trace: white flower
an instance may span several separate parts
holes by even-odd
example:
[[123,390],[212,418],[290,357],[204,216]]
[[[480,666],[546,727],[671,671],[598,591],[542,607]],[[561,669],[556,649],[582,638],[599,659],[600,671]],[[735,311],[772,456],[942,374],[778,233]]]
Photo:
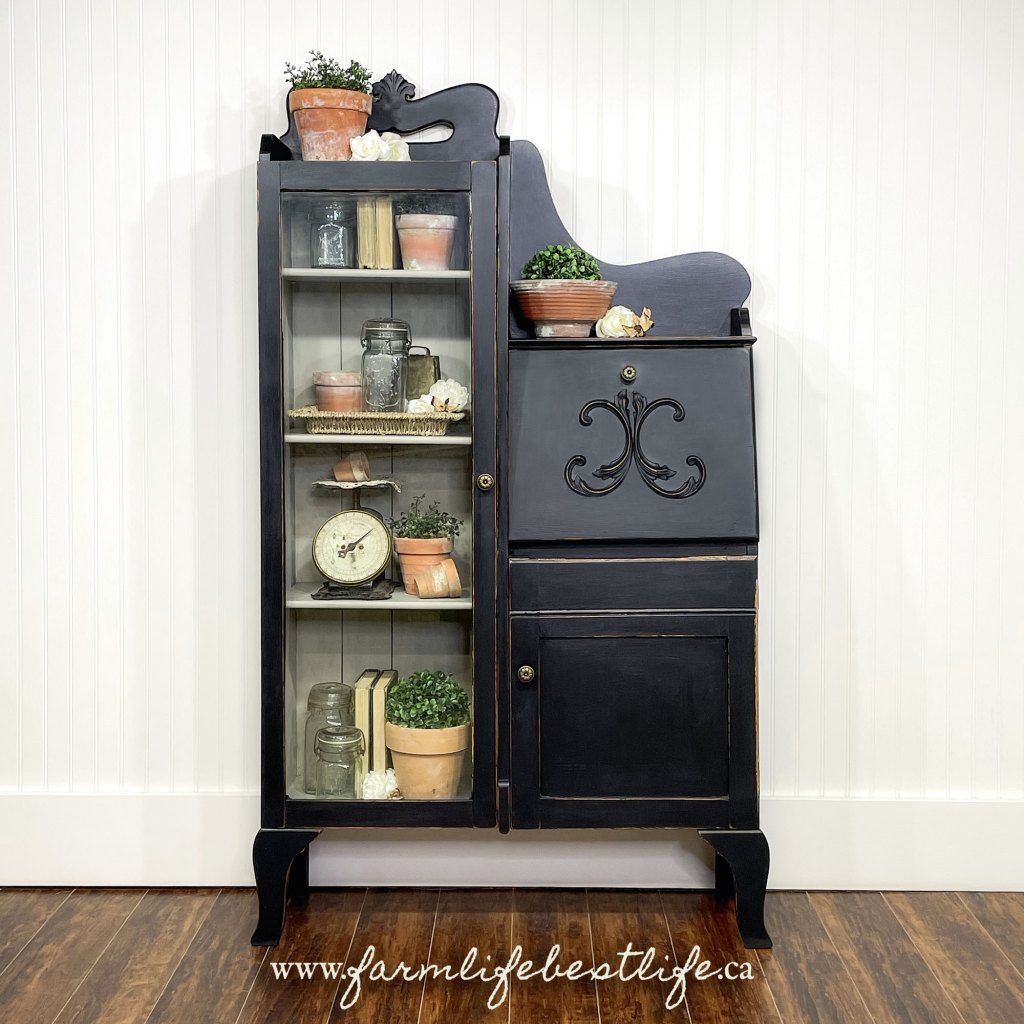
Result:
[[417,414],[432,413],[434,409],[432,398],[429,394],[425,394],[416,399],[409,400],[407,403],[407,412]]
[[363,779],[362,788],[362,799],[388,799],[398,795],[398,785],[394,769],[389,768],[384,771],[369,771]]
[[430,390],[430,396],[433,401],[434,408],[440,411],[458,412],[466,408],[469,401],[469,393],[468,389],[453,379],[440,380],[433,384]]
[[380,137],[382,145],[382,152],[379,159],[385,161],[407,161],[411,159],[408,143],[395,133],[385,131]]
[[631,336],[627,328],[632,327],[637,320],[636,313],[624,306],[619,305],[611,307],[608,311],[596,324],[596,336],[603,338],[621,338]]
[[351,152],[351,159],[355,161],[376,161],[381,159],[384,149],[381,136],[376,130],[370,130],[366,134],[352,138],[350,142]]
[[352,161],[410,161],[409,146],[400,136],[392,132],[379,133],[375,130],[371,130],[361,136],[354,137],[350,143]]

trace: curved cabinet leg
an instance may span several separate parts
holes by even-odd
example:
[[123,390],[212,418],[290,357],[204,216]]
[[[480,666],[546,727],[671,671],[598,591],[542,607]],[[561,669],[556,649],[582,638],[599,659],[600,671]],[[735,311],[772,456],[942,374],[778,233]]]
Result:
[[725,858],[716,851],[714,868],[715,874],[715,898],[722,902],[726,902],[734,898],[735,892],[732,870]]
[[731,875],[729,880],[735,893],[737,927],[746,948],[770,948],[772,944],[764,923],[764,904],[769,867],[769,846],[761,830],[700,830],[699,835],[716,850],[716,896],[725,893],[727,885],[726,876]]
[[298,829],[261,829],[256,835],[253,846],[253,860],[259,907],[259,920],[250,942],[255,946],[277,946],[283,931],[287,901],[303,904],[308,896],[308,846],[319,834],[318,830]]

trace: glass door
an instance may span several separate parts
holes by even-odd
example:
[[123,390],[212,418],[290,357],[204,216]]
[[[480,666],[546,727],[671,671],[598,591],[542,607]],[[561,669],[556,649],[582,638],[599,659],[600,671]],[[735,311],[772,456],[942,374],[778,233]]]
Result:
[[[289,824],[405,823],[472,824],[493,815],[493,613],[477,607],[479,579],[493,592],[493,497],[475,488],[475,474],[493,471],[494,173],[488,163],[490,190],[405,188],[312,188],[280,191],[279,219],[284,637],[282,696],[283,787]],[[385,719],[403,714],[414,728],[393,731]],[[440,710],[427,732],[424,703],[433,699]],[[478,679],[477,664],[484,659],[484,679]],[[405,165],[414,180],[418,165]]]

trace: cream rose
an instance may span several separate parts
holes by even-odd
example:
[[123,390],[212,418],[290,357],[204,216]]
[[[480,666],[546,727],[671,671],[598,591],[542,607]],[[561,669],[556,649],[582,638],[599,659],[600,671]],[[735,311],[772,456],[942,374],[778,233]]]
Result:
[[633,327],[637,319],[636,314],[625,306],[612,306],[608,311],[596,324],[596,333],[599,338],[621,338],[630,336],[628,328]]
[[411,159],[408,143],[395,133],[385,132],[380,136],[382,147],[382,153],[379,159],[383,161],[407,161]]
[[352,161],[376,161],[381,159],[384,148],[380,134],[375,130],[371,130],[363,135],[352,138],[350,144]]

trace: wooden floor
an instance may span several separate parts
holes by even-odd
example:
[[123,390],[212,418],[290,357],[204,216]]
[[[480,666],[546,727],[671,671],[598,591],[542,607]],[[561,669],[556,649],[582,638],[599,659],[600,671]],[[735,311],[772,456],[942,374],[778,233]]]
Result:
[[[365,1022],[524,1022],[762,1022],[893,1022],[1014,1024],[1024,1021],[1024,894],[918,893],[770,893],[766,917],[776,948],[754,954],[741,948],[730,913],[705,895],[646,891],[354,890],[313,893],[307,910],[291,912],[283,944],[275,950],[252,950],[248,944],[256,904],[251,890],[36,890],[0,890],[0,1020],[7,1024],[129,1024]],[[751,962],[753,981],[688,981],[686,1004],[671,1012],[663,1007],[669,985],[658,982],[512,982],[509,1001],[490,1014],[485,1007],[489,987],[474,983],[366,983],[359,1004],[345,1012],[335,1006],[339,981],[274,980],[272,961],[358,961],[371,943],[385,962],[459,964],[472,945],[504,962],[515,945],[542,961],[555,941],[562,945],[561,963],[611,961],[631,941],[634,947],[654,946],[669,965],[684,961],[695,944],[717,968],[727,961]]]

